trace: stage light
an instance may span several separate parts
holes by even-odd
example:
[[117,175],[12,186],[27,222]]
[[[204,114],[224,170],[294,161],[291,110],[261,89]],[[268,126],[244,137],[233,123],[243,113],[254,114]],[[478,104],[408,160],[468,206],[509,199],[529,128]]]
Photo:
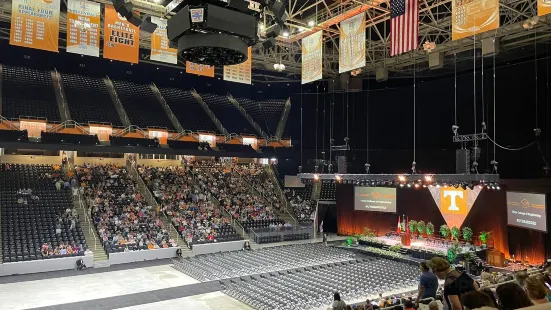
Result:
[[434,180],[433,179],[431,175],[426,175],[424,176],[425,182],[430,183]]
[[342,181],[342,177],[340,175],[336,175],[336,177],[335,175],[336,181],[340,183]]
[[478,185],[479,190],[480,189],[483,189],[483,186],[482,185]]
[[402,183],[401,182],[400,187],[404,187],[404,184]]
[[500,190],[500,186],[498,184],[496,187],[497,190]]
[[315,181],[318,181],[319,179],[319,175],[318,174],[314,174],[314,176],[313,176]]
[[419,188],[420,184],[419,186],[419,183],[415,183],[414,186],[415,188]]
[[308,20],[308,25],[309,27],[313,27],[315,24],[314,20],[310,20],[309,22]]
[[[423,188],[427,188],[427,185],[425,184],[423,184]],[[429,186],[432,187],[432,185]]]
[[289,32],[288,31],[284,31],[283,33],[283,37],[288,38],[289,36]]
[[454,182],[453,187],[457,189],[459,186],[459,184],[455,183]]
[[264,31],[265,29],[265,25],[261,23],[259,23],[259,27],[260,31]]
[[411,183],[408,183],[407,186],[409,188],[411,188]]
[[405,182],[407,178],[405,177],[407,176],[401,175],[398,177],[398,180],[401,182]]

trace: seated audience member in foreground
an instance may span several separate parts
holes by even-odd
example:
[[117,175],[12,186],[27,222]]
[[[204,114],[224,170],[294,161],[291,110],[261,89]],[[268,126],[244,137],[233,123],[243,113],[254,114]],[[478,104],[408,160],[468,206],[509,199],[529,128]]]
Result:
[[436,292],[438,288],[438,279],[434,274],[430,272],[430,268],[428,266],[426,262],[421,262],[420,265],[421,274],[418,288],[418,292],[417,297],[415,303],[418,304],[420,299],[431,298],[436,298]]
[[493,306],[491,307],[495,308],[499,308],[497,300],[496,300],[494,292],[489,288],[484,288],[479,291],[485,293],[492,301]]
[[336,310],[345,310],[346,304],[345,302],[341,300],[340,294],[337,292],[335,292],[334,295],[334,302],[332,303],[332,307],[329,309]]
[[532,306],[533,304],[528,296],[524,290],[516,283],[505,283],[500,285],[496,288],[496,292],[501,310],[513,310]]
[[545,286],[535,277],[527,278],[524,282],[524,287],[528,296],[533,303],[537,305],[540,304],[549,303],[548,302]]
[[429,265],[438,278],[444,280],[444,297],[449,310],[462,310],[461,299],[462,295],[472,291],[478,290],[479,286],[470,276],[465,273],[461,273],[458,271],[451,268],[450,264],[446,259],[439,257],[435,257],[430,260]]
[[483,292],[479,291],[472,291],[465,294],[461,297],[461,303],[465,310],[472,310],[477,309],[483,307],[494,307],[494,304],[492,300],[488,295]]

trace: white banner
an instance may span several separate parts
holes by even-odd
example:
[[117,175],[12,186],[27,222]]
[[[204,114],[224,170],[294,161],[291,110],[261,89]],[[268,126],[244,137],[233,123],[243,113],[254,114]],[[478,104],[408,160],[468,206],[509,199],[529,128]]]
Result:
[[366,55],[366,44],[365,25],[366,21],[364,12],[341,22],[340,24],[339,57],[339,73],[345,72],[364,67],[366,64],[365,53]]
[[238,83],[251,84],[252,78],[251,67],[252,69],[252,50],[250,46],[248,49],[248,59],[244,62],[240,64],[227,66],[223,66],[223,78],[225,81],[238,82]]
[[96,57],[99,57],[100,29],[100,20],[101,8],[100,4],[89,1],[77,0],[69,0],[67,4],[68,8],[67,15],[68,20],[67,25],[68,29],[67,34],[67,52]]
[[304,84],[318,80],[322,78],[322,58],[323,36],[323,30],[318,32],[314,33],[309,36],[302,39],[302,84]]
[[152,16],[151,19],[152,23],[156,24],[157,26],[156,30],[151,35],[151,60],[173,64],[177,64],[177,49],[169,48],[169,41],[167,35],[167,20],[162,18]]

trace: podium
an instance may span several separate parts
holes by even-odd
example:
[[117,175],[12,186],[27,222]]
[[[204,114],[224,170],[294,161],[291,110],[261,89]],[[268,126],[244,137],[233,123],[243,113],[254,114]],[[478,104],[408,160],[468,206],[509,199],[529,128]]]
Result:
[[505,257],[504,253],[494,249],[490,249],[488,250],[487,251],[487,263],[492,266],[499,267],[504,267]]
[[401,235],[401,242],[402,246],[410,246],[411,242],[411,235],[409,234],[405,234]]

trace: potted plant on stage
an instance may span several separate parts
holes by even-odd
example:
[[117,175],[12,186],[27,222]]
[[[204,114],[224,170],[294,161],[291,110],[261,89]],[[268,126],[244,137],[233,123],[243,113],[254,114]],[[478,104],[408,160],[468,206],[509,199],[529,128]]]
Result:
[[450,229],[446,224],[442,224],[444,225],[441,225],[439,230],[440,232],[440,233],[444,239],[448,239],[447,238],[450,234]]
[[424,221],[420,220],[422,221],[417,222],[417,231],[419,236],[421,236],[425,233],[426,227]]
[[428,222],[426,226],[426,233],[429,238],[433,236],[435,229],[434,224],[433,224],[430,222]]
[[472,240],[473,234],[473,233],[472,229],[468,227],[463,227],[462,232],[463,237],[464,239],[469,245]]
[[487,242],[491,233],[492,232],[485,231],[481,231],[479,235],[479,238],[482,244],[482,248],[485,249],[487,246]]
[[458,228],[454,226],[455,227],[452,227],[451,231],[452,241],[454,238],[457,242],[460,235],[460,231],[459,228]]
[[409,224],[409,228],[410,232],[412,235],[416,235],[417,229],[417,221],[414,220],[410,220],[408,224]]

